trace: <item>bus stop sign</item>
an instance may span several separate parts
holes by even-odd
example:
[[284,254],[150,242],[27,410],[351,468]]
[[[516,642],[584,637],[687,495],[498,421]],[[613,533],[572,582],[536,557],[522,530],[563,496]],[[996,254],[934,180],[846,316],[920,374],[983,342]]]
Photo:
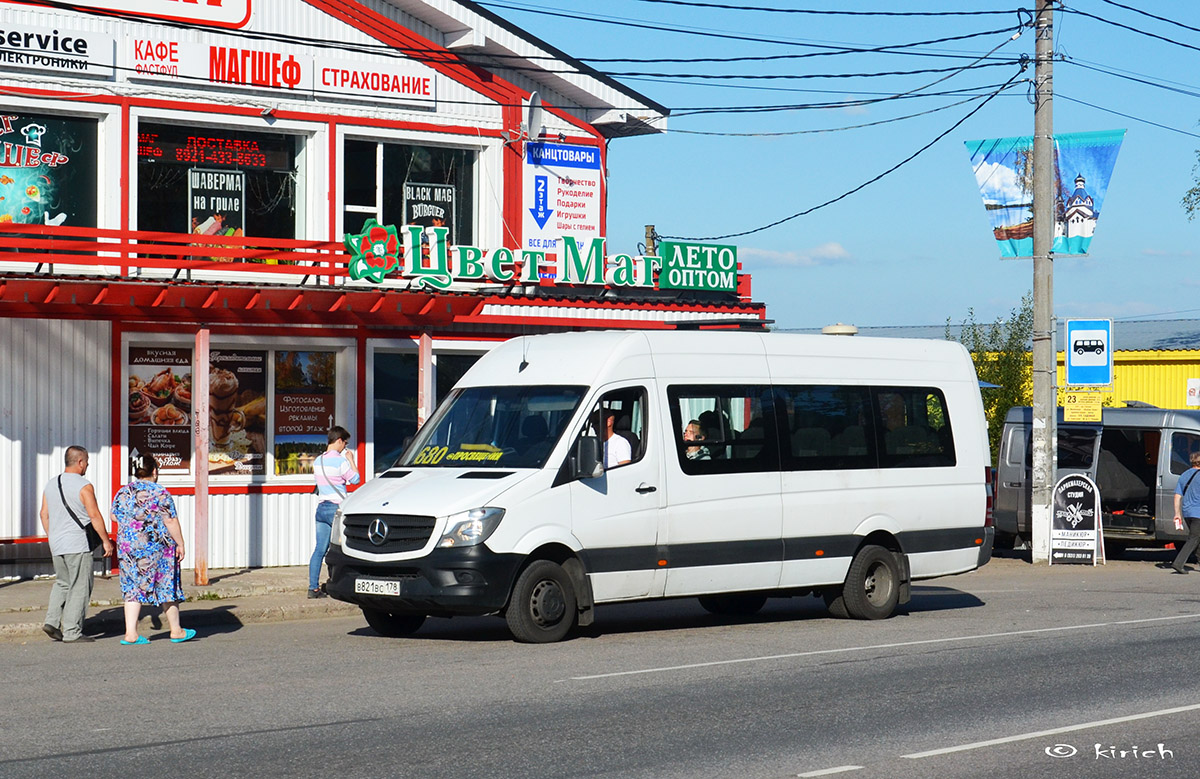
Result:
[[1067,385],[1112,385],[1113,379],[1112,320],[1067,320],[1065,331],[1065,361]]

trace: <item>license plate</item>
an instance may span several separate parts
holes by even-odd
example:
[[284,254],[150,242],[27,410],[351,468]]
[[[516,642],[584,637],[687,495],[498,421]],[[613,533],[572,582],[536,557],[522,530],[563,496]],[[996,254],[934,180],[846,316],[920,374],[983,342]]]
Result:
[[399,596],[401,591],[400,582],[395,580],[364,579],[360,578],[355,580],[355,592],[363,594],[395,596]]

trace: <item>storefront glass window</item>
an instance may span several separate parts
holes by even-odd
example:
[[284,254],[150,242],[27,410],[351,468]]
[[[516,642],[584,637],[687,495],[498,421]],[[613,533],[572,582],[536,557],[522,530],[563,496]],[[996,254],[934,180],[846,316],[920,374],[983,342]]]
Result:
[[0,113],[0,222],[93,227],[97,224],[97,120],[66,118],[52,115]]
[[343,164],[343,187],[345,203],[344,228],[347,233],[358,233],[367,218],[374,218],[386,225],[417,224],[427,226],[444,226],[450,229],[449,239],[452,244],[470,244],[473,239],[473,170],[476,154],[469,150],[386,143],[382,145],[383,187],[377,186],[376,178],[379,143],[351,140],[346,142]]
[[[377,352],[374,361],[374,383],[375,393],[373,414],[374,468],[377,474],[391,467],[418,429],[418,356],[414,353],[393,353]],[[443,353],[435,356],[435,386],[436,402],[440,403],[462,376],[480,357],[476,354]]]
[[138,230],[292,239],[300,236],[297,221],[297,151],[302,139],[292,135],[209,129],[202,134],[193,129],[142,122],[138,134]]

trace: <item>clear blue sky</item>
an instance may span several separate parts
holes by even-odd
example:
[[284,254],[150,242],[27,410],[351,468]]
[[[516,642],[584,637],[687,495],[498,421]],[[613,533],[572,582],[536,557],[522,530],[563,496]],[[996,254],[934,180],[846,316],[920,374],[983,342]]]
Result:
[[[634,251],[649,223],[662,235],[703,237],[754,229],[830,200],[887,170],[944,132],[980,103],[972,102],[922,116],[868,128],[796,135],[738,137],[685,134],[683,130],[729,133],[780,133],[858,125],[943,107],[1011,79],[1019,67],[1006,64],[963,71],[927,90],[969,89],[964,95],[890,101],[864,106],[749,114],[682,115],[690,107],[840,102],[915,89],[941,78],[944,73],[863,78],[689,82],[620,76],[619,81],[674,111],[664,135],[613,140],[610,148],[609,251]],[[754,297],[765,302],[778,327],[813,327],[838,322],[866,325],[927,325],[961,321],[972,306],[981,321],[1005,315],[1033,285],[1029,260],[1000,260],[964,146],[966,140],[1033,134],[1033,111],[1024,82],[995,98],[935,145],[892,174],[839,202],[771,229],[734,239],[743,266],[754,278]],[[1128,128],[1088,258],[1059,258],[1055,263],[1055,314],[1061,318],[1200,318],[1200,269],[1196,269],[1200,221],[1189,222],[1179,200],[1194,182],[1193,168],[1200,143],[1200,33],[1146,17],[1101,0],[1069,0],[1066,7],[1170,39],[1161,41],[1070,11],[1055,14],[1056,49],[1069,60],[1054,63],[1054,132],[1060,133]],[[632,0],[486,0],[485,6],[577,58],[729,57],[803,53],[819,50],[801,45],[869,47],[902,44],[1006,28],[1006,32],[916,48],[923,54],[984,55],[1015,31],[1018,16],[852,17],[698,8]],[[972,59],[854,52],[844,55],[740,64],[589,63],[601,71],[761,74],[830,74],[961,67]],[[922,1],[901,4],[874,0],[748,0],[752,6],[871,11],[1003,10],[1009,4]],[[1200,29],[1195,0],[1119,0],[1123,3]],[[1034,54],[1034,34],[1029,29],[994,54],[1013,60]],[[739,41],[684,34],[676,29],[743,35],[755,40]],[[655,25],[656,30],[598,23],[596,17]],[[573,12],[578,18],[553,17],[537,11]],[[1118,72],[1147,84],[1090,69]],[[1021,79],[1033,79],[1032,63]]]

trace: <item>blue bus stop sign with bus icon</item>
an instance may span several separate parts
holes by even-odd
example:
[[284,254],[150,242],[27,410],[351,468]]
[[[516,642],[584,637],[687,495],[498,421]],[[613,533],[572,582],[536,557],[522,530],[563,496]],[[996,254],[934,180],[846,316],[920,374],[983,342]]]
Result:
[[1112,320],[1066,320],[1064,352],[1065,353],[1066,385],[1112,385],[1113,379]]

